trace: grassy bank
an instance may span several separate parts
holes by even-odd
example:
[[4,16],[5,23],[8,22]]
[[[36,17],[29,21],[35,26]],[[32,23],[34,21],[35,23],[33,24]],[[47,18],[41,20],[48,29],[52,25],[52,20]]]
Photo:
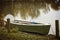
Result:
[[0,40],[55,40],[53,37],[45,36],[33,34],[22,32],[18,30],[20,29],[16,27],[11,29],[9,33],[8,34],[8,30],[6,28],[2,27],[0,27]]

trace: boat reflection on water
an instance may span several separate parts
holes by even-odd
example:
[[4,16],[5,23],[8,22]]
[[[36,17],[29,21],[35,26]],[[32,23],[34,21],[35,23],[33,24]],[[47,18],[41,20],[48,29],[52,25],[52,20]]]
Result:
[[43,34],[47,35],[49,31],[50,27],[50,24],[39,23],[33,22],[24,21],[14,20],[16,21],[12,21],[11,24],[13,26],[15,26],[19,27],[19,30],[22,31],[33,33]]

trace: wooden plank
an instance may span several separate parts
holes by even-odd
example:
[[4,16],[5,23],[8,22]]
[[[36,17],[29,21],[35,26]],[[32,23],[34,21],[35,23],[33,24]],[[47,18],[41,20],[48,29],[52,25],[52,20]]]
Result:
[[55,24],[56,30],[56,38],[59,38],[59,20],[55,20]]

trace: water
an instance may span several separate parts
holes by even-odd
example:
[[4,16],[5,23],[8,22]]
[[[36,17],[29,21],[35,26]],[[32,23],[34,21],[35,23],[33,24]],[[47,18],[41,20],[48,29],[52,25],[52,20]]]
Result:
[[[49,34],[51,34],[55,35],[55,20],[59,20],[59,24],[60,22],[60,10],[56,11],[55,11],[51,9],[51,11],[45,14],[41,11],[40,17],[39,15],[37,18],[31,19],[31,17],[29,17],[25,20],[28,21],[33,22],[43,23],[47,24],[47,23],[51,24],[51,28],[50,29]],[[19,13],[18,14],[15,18],[11,15],[10,14],[5,17],[5,21],[7,18],[10,18],[11,21],[15,19],[16,20],[23,20],[25,19],[22,19]],[[59,32],[60,30],[60,24],[59,26]],[[60,32],[59,33],[60,35]]]

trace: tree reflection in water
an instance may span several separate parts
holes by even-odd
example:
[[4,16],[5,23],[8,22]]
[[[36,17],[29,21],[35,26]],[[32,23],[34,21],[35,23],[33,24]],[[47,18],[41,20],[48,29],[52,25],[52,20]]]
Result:
[[40,14],[40,13],[39,9],[43,9],[44,11],[45,12],[50,11],[49,5],[50,5],[52,9],[57,10],[59,10],[60,8],[60,0],[0,0],[0,12],[1,14],[0,15],[2,15],[6,16],[8,14],[13,14],[11,15],[16,16],[19,11],[21,16],[23,19],[24,19],[29,16],[33,18],[35,18],[39,16]]

